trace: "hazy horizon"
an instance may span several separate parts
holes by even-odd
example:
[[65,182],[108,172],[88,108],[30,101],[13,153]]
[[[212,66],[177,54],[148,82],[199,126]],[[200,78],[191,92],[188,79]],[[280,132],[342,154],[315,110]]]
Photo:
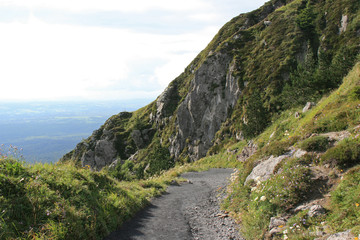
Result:
[[17,147],[19,155],[24,155],[25,162],[55,162],[65,154],[75,148],[76,144],[90,136],[94,130],[98,129],[111,116],[124,111],[133,111],[150,103],[150,101],[142,100],[132,101],[130,102],[104,101],[71,102],[72,101],[62,102],[58,101],[54,102],[26,102],[0,103],[0,147],[0,153],[8,156],[8,149],[11,145]]

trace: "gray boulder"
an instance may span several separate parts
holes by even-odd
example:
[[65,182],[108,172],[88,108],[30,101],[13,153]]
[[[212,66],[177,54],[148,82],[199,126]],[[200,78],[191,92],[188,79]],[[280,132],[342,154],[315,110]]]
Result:
[[278,157],[276,157],[272,156],[267,159],[263,161],[255,167],[253,169],[249,176],[246,178],[245,185],[250,179],[256,180],[261,182],[269,179],[273,174],[275,167],[284,159],[289,157],[289,155],[282,155]]
[[257,145],[252,142],[254,141],[250,141],[247,146],[246,145],[238,156],[237,154],[237,160],[241,162],[244,162],[257,151]]
[[273,228],[281,226],[285,226],[287,221],[286,220],[285,218],[281,217],[271,217],[269,226],[269,230],[273,229]]
[[328,237],[327,240],[352,240],[354,239],[354,235],[350,232],[350,230],[347,231],[338,233],[336,233]]
[[304,113],[308,111],[317,104],[313,103],[315,102],[307,102],[305,106],[302,111]]
[[326,210],[320,205],[314,205],[312,206],[311,206],[308,213],[306,214],[310,217],[315,217],[325,214]]
[[269,26],[273,23],[270,21],[264,21],[264,25],[267,26]]
[[95,149],[93,150],[88,150],[84,152],[82,157],[81,159],[81,163],[83,167],[89,166],[92,169],[96,170],[100,170],[105,166],[109,165],[115,160],[117,153],[117,152],[114,146],[114,142],[106,139],[96,141]]

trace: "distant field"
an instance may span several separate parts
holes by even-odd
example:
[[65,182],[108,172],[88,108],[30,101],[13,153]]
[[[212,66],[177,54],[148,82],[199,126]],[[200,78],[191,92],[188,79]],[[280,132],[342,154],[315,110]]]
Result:
[[132,111],[146,105],[151,101],[141,100],[128,102],[58,102],[51,103],[46,102],[28,103],[4,103],[0,104],[0,145],[3,144],[0,151],[6,154],[10,145],[17,147],[27,162],[55,162],[66,153],[73,149],[83,138],[87,138],[92,132],[98,128],[111,116],[123,111]]

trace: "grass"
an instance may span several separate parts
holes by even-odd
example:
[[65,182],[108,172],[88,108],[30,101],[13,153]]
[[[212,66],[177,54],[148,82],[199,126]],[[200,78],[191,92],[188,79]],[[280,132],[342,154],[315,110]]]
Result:
[[333,192],[331,198],[330,213],[327,219],[331,228],[335,232],[343,231],[351,229],[354,234],[360,234],[360,225],[359,227],[360,218],[360,167],[358,166],[348,171],[343,180]]
[[84,168],[77,168],[71,164],[45,164],[27,165],[10,157],[0,161],[0,239],[101,239],[115,229],[122,223],[140,209],[147,205],[150,198],[159,194],[165,190],[167,181],[164,177],[146,181],[120,182],[101,172],[94,172]]

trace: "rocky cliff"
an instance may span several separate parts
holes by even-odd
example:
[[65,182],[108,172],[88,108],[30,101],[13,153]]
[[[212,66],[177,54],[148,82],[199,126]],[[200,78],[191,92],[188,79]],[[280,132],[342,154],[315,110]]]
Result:
[[[297,104],[302,104],[322,95],[332,89],[321,71],[324,66],[323,58],[327,58],[327,67],[336,67],[335,60],[343,58],[350,59],[347,68],[352,66],[360,45],[355,41],[360,36],[360,31],[356,21],[356,12],[359,4],[353,3],[353,8],[346,8],[347,2],[336,0],[336,8],[332,8],[328,3],[322,1],[272,0],[257,10],[237,16],[224,26],[204,50],[196,57],[179,77],[174,80],[156,100],[147,106],[132,113],[124,112],[113,116],[87,139],[77,145],[75,149],[63,157],[62,161],[72,160],[84,166],[88,165],[93,169],[98,170],[116,161],[120,165],[127,161],[131,161],[136,165],[134,172],[146,172],[157,161],[151,157],[166,158],[166,168],[177,162],[195,161],[210,153],[218,151],[226,143],[247,137],[244,130],[250,122],[257,124],[256,110],[252,109],[251,97],[256,92],[259,96],[258,100],[264,114],[265,121],[257,122],[261,129],[265,128],[271,117],[281,111]],[[292,92],[298,93],[296,76],[306,81],[306,72],[319,74],[314,83],[303,83],[302,89],[311,89],[299,97],[288,95]],[[155,149],[165,149],[168,153],[161,156],[155,154]],[[339,69],[339,77],[344,76]],[[334,88],[340,83],[332,83]]]

